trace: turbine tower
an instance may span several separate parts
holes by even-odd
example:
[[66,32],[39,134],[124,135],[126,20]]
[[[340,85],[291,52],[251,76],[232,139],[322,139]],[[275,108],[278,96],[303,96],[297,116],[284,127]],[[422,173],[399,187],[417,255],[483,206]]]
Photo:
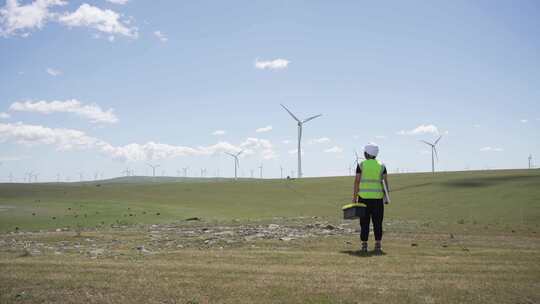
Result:
[[432,167],[432,172],[434,175],[435,171],[435,160],[434,156],[438,159],[438,155],[437,151],[436,146],[442,137],[443,136],[439,136],[439,138],[435,141],[432,143],[422,140],[420,140],[431,147],[431,151]]
[[235,176],[235,180],[237,180],[237,174],[239,166],[239,155],[243,153],[243,150],[242,150],[235,154],[224,152],[234,158],[234,166]]
[[263,176],[263,165],[262,164],[258,167],[259,169],[260,173],[260,177],[262,180]]
[[280,166],[280,178],[283,179],[283,168],[284,167]]
[[185,177],[187,177],[187,174],[189,167],[184,167],[182,168],[184,176]]
[[298,131],[298,146],[297,150],[298,156],[298,169],[297,178],[302,178],[301,156],[301,146],[302,130],[303,124],[314,119],[319,117],[323,114],[319,114],[308,118],[303,120],[298,119],[291,111],[282,104],[280,105],[290,114],[293,119],[297,121]]
[[528,158],[528,168],[531,169],[532,169],[533,165],[532,167],[532,160],[533,158],[531,153]]
[[152,168],[152,174],[154,178],[155,176],[155,170],[159,167],[161,166],[158,164],[154,165],[149,163],[147,163],[148,166]]

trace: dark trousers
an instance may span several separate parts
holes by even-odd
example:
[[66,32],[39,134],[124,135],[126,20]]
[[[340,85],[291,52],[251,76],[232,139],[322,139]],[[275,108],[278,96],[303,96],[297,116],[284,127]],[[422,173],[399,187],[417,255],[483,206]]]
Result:
[[373,227],[375,239],[376,241],[380,241],[382,239],[383,229],[384,204],[382,199],[360,199],[361,202],[365,203],[367,207],[365,216],[360,218],[360,227],[361,229],[360,234],[360,240],[367,243],[368,239],[370,228],[370,219],[373,223]]

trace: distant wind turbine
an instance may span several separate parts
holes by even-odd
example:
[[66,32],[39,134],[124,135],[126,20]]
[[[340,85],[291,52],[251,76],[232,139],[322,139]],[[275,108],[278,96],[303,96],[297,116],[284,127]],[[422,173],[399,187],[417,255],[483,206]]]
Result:
[[528,168],[531,169],[533,168],[532,161],[533,158],[531,153],[528,158]]
[[262,164],[258,167],[260,171],[260,177],[262,180],[263,176],[263,165]]
[[235,179],[236,181],[238,176],[237,176],[239,165],[239,155],[243,153],[243,149],[235,154],[230,153],[226,152],[224,152],[234,158],[234,165]]
[[297,178],[302,178],[303,172],[302,174],[301,159],[301,146],[302,130],[303,124],[314,119],[319,117],[323,114],[319,114],[308,118],[303,120],[298,119],[291,111],[282,104],[281,105],[290,115],[293,119],[297,121],[298,131],[298,145],[297,149],[298,157],[298,169]]
[[148,166],[152,168],[152,176],[155,177],[155,172],[158,167],[160,167],[160,165],[159,164],[155,164],[147,163]]
[[429,142],[424,140],[420,140],[424,143],[430,146],[431,148],[432,169],[432,171],[433,175],[435,172],[435,160],[434,155],[437,159],[438,162],[438,155],[437,151],[436,146],[442,137],[443,136],[439,136],[439,137],[437,140],[432,143]]

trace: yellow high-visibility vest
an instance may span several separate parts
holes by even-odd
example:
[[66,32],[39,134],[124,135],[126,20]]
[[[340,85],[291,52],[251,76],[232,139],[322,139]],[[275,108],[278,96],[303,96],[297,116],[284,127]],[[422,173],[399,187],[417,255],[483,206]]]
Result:
[[359,189],[359,194],[360,198],[367,199],[382,199],[384,196],[384,191],[382,183],[383,179],[384,165],[376,159],[367,159],[360,164],[361,168],[361,177]]

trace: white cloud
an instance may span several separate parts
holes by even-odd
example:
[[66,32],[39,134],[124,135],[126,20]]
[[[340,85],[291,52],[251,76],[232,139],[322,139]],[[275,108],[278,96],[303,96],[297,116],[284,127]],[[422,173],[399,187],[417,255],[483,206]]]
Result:
[[382,140],[388,138],[386,136],[382,135],[376,135],[375,138],[378,139]]
[[10,106],[10,110],[13,111],[32,112],[44,114],[59,113],[72,113],[88,119],[93,123],[115,123],[119,120],[114,114],[112,109],[104,111],[97,105],[93,104],[89,105],[85,105],[81,102],[75,99],[62,101],[50,101],[52,102],[43,101],[31,102],[33,101],[15,102]]
[[318,144],[330,142],[330,139],[327,137],[323,137],[319,138],[313,139],[308,142],[310,144]]
[[11,115],[7,113],[3,112],[0,112],[0,119],[7,119],[11,117]]
[[239,145],[240,149],[244,150],[244,155],[248,155],[253,154],[257,151],[260,151],[260,156],[264,159],[272,159],[277,157],[277,153],[273,150],[273,146],[269,140],[249,137]]
[[279,58],[277,59],[266,61],[260,61],[256,58],[255,64],[255,68],[264,70],[265,69],[273,69],[271,70],[285,69],[287,68],[290,62],[289,60]]
[[339,153],[343,152],[343,149],[342,148],[337,146],[334,146],[330,148],[324,150],[324,152],[329,153]]
[[226,134],[226,131],[224,130],[217,130],[213,132],[212,135],[214,135],[218,136]]
[[89,148],[98,144],[99,140],[88,136],[83,132],[77,130],[65,129],[53,129],[37,125],[30,125],[19,123],[12,124],[0,124],[0,142],[8,140],[13,140],[21,144],[31,145],[40,144],[46,144],[55,145],[60,150],[67,150],[75,148]]
[[161,42],[165,42],[164,43],[168,41],[168,39],[165,34],[164,34],[160,31],[155,31],[153,32],[154,36],[156,36]]
[[493,147],[487,146],[482,148],[481,147],[480,151],[485,152],[500,152],[504,151],[503,149],[498,147]]
[[127,3],[128,3],[129,0],[105,0],[108,2],[115,4],[123,5]]
[[521,119],[520,122],[523,123],[528,123],[528,119]]
[[402,130],[398,132],[397,133],[397,134],[402,135],[414,135],[430,133],[435,134],[439,134],[439,130],[436,126],[431,124],[427,125],[422,124],[411,130]]
[[59,150],[86,149],[95,149],[114,159],[129,161],[141,161],[156,160],[187,156],[207,156],[225,152],[234,153],[244,150],[247,155],[259,154],[263,159],[269,159],[277,157],[270,142],[264,139],[248,138],[238,146],[225,142],[219,142],[213,145],[196,147],[178,146],[153,142],[152,141],[142,144],[132,143],[121,146],[115,146],[109,143],[87,135],[81,131],[71,129],[51,128],[38,125],[33,125],[23,124],[19,122],[14,124],[0,124],[0,142],[12,140],[18,143],[31,146],[39,144],[53,145]]
[[0,9],[0,35],[5,37],[9,36],[18,35],[26,38],[32,30],[40,29],[50,20],[55,18],[56,14],[48,9],[54,6],[59,6],[67,4],[67,1],[61,0],[37,0],[25,5],[19,5],[18,0],[6,0],[5,6]]
[[288,144],[292,142],[289,140],[282,140],[283,145],[284,144]]
[[46,71],[49,75],[54,76],[58,76],[62,74],[62,71],[57,69],[49,68],[47,68]]
[[258,128],[255,130],[257,133],[268,132],[272,130],[273,129],[271,125],[269,125],[265,127]]
[[103,9],[84,3],[74,12],[65,14],[59,17],[58,20],[61,24],[67,25],[69,27],[88,27],[110,35],[122,35],[133,38],[138,38],[138,29],[135,27],[129,27],[129,21],[124,21],[120,20],[120,15],[114,11],[107,9]]

